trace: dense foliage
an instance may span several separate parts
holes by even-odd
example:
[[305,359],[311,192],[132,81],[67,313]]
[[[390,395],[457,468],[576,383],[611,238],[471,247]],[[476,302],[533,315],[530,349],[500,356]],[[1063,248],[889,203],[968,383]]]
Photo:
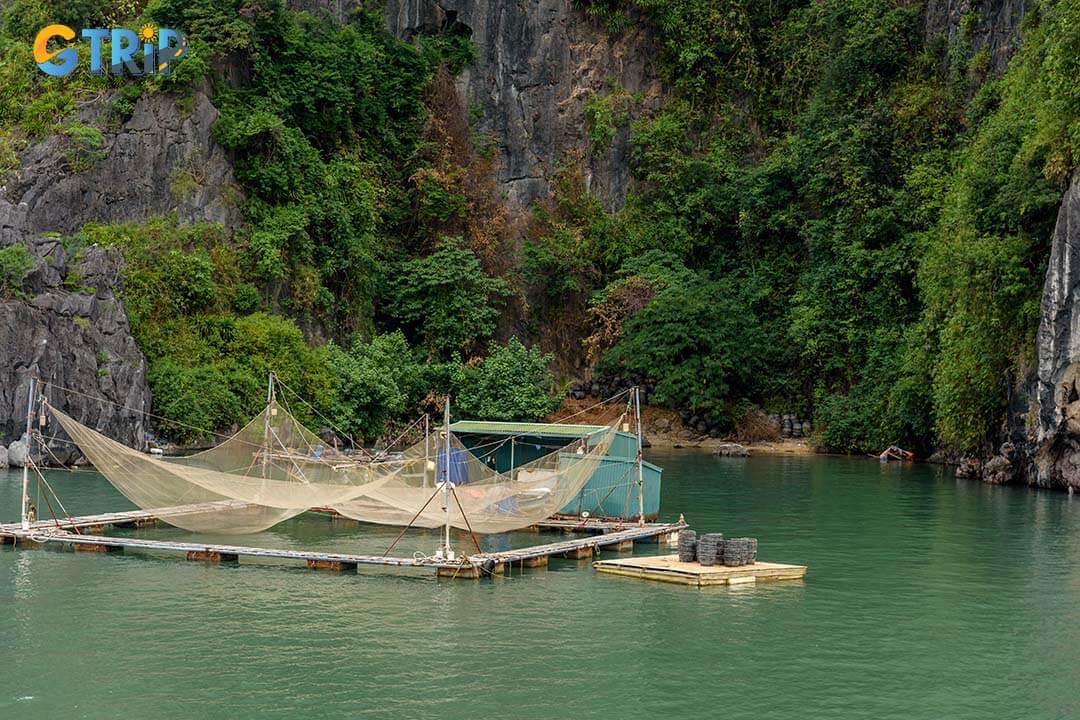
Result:
[[[95,1],[13,0],[4,10],[0,32],[0,174],[17,171],[19,151],[46,134],[61,134],[68,169],[83,173],[101,160],[101,133],[130,115],[142,92],[170,92],[178,98],[207,89],[221,114],[213,135],[233,156],[244,226],[234,234],[206,224],[180,228],[171,218],[85,229],[69,243],[101,242],[120,247],[126,259],[124,296],[137,340],[148,357],[156,411],[176,422],[166,430],[184,439],[240,421],[257,409],[268,368],[312,399],[311,420],[323,415],[349,435],[371,439],[451,392],[463,414],[496,419],[535,419],[549,413],[560,396],[549,367],[645,378],[656,384],[650,399],[733,427],[749,405],[813,418],[824,447],[852,451],[878,450],[891,443],[982,452],[999,428],[1007,386],[1029,372],[1040,289],[1056,207],[1080,156],[1080,8],[1067,0],[1027,2],[1019,50],[1005,68],[995,66],[978,33],[980,6],[967,10],[955,38],[928,36],[923,4],[892,0],[581,0],[600,32],[624,33],[638,16],[651,25],[670,96],[658,109],[611,80],[584,102],[582,122],[593,158],[610,152],[617,133],[629,127],[632,189],[625,206],[612,213],[589,190],[579,157],[571,153],[553,175],[552,191],[519,227],[508,223],[492,181],[493,143],[467,125],[471,111],[455,105],[452,75],[466,68],[476,50],[456,27],[406,43],[389,36],[380,16],[361,7],[346,23],[287,9],[281,0],[164,0],[116,5]],[[149,21],[186,29],[190,54],[172,78],[133,83],[76,72],[70,79],[47,79],[27,68],[26,44],[46,17],[76,25]],[[105,128],[75,121],[76,101],[106,90],[113,97]]]
[[[1000,75],[990,73],[988,49],[971,50],[978,9],[970,10],[955,44],[925,36],[922,5],[879,0],[766,3],[694,0],[606,0],[587,3],[587,11],[617,33],[623,25],[627,6],[636,5],[658,28],[664,71],[681,92],[660,112],[632,122],[632,158],[637,190],[616,218],[627,256],[653,248],[675,252],[691,274],[606,331],[609,346],[600,369],[648,376],[658,382],[657,399],[724,418],[744,399],[778,410],[813,414],[825,447],[873,451],[894,442],[980,451],[1000,424],[1007,384],[1030,369],[1039,297],[1054,213],[1078,157],[1080,13],[1074,3],[1045,1],[1026,8],[1022,48]],[[609,294],[627,283],[623,272],[594,299],[594,313],[603,319],[621,315]],[[696,308],[707,299],[720,322]]]

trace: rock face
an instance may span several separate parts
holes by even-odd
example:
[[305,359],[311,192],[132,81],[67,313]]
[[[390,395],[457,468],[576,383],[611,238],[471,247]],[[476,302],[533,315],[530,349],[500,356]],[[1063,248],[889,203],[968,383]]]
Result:
[[[101,159],[80,173],[71,168],[69,139],[55,134],[30,148],[20,156],[20,169],[6,179],[6,185],[0,191],[0,246],[7,246],[47,232],[71,233],[90,221],[104,222],[138,220],[175,211],[179,222],[218,221],[233,230],[242,221],[237,204],[227,198],[240,199],[225,151],[212,140],[211,127],[219,115],[204,93],[193,92],[189,114],[180,110],[171,95],[155,94],[140,98],[130,119],[115,131],[103,131]],[[111,98],[107,97],[86,107],[79,115],[83,123],[108,127],[104,120]]]
[[[131,335],[126,313],[117,296],[121,258],[117,252],[98,247],[82,248],[70,254],[58,236],[72,234],[88,222],[131,221],[174,212],[181,222],[212,221],[234,229],[242,220],[235,201],[240,198],[225,151],[212,140],[211,129],[218,114],[204,93],[195,91],[187,105],[161,93],[140,97],[129,120],[112,130],[106,120],[112,97],[105,96],[79,110],[79,121],[103,128],[100,158],[85,168],[73,168],[69,138],[54,134],[21,153],[19,170],[8,174],[0,191],[0,248],[20,242],[30,249],[35,264],[24,280],[20,296],[0,300],[0,443],[10,442],[24,433],[29,377],[35,376],[59,386],[47,390],[49,401],[77,419],[130,446],[141,447],[146,429],[144,411],[151,408],[145,361]],[[55,441],[51,448],[63,463],[79,457],[69,444]],[[51,421],[45,435],[63,435]],[[60,391],[59,385],[77,392]],[[91,398],[105,398],[112,405]]]
[[1020,44],[1020,24],[1025,12],[1025,0],[929,0],[926,6],[924,26],[927,38],[945,37],[951,45],[963,40],[971,43],[971,51],[977,53],[985,49],[989,55],[989,71],[996,73],[1002,71]]
[[1080,488],[1080,179],[1075,176],[1059,210],[1042,300],[1042,316],[1037,338],[1037,380],[1035,388],[1035,415],[1031,430],[1034,442],[1034,483],[1043,487]]
[[[405,41],[419,34],[449,31],[470,35],[478,55],[457,80],[457,87],[465,101],[461,106],[478,108],[479,119],[473,129],[485,136],[493,134],[498,146],[498,183],[512,206],[525,207],[548,192],[551,177],[560,165],[581,158],[587,186],[612,209],[622,205],[630,182],[628,158],[629,123],[618,128],[609,148],[592,154],[585,123],[584,103],[595,94],[605,95],[615,86],[642,98],[632,112],[645,112],[658,106],[664,93],[655,66],[656,49],[645,21],[634,21],[620,36],[612,36],[605,28],[588,19],[574,0],[386,0],[385,13],[390,30]],[[348,4],[338,1],[324,3],[332,10]]]
[[[145,360],[131,336],[126,315],[115,294],[121,260],[117,251],[92,246],[80,252],[77,258],[69,258],[60,240],[43,238],[30,243],[36,263],[23,284],[31,299],[0,301],[0,365],[5,375],[0,383],[0,435],[5,442],[22,437],[25,426],[29,380],[33,375],[56,386],[45,388],[47,401],[75,418],[131,446],[141,447],[146,427],[142,411],[149,410],[150,395],[147,384]],[[48,444],[60,462],[73,462],[80,455],[69,443],[55,440]],[[64,437],[58,425],[50,419],[43,434],[52,437]],[[65,286],[65,280],[77,277],[82,290]],[[14,457],[15,442],[9,450]]]

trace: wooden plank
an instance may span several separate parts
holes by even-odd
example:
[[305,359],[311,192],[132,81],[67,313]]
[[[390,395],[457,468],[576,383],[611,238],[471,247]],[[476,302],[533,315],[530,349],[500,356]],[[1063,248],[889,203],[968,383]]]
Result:
[[[134,522],[146,522],[206,512],[225,508],[240,509],[247,507],[246,503],[235,501],[219,501],[146,510],[134,510],[58,519],[40,520],[31,524],[31,530],[79,529],[99,526],[103,528],[109,525],[123,525]],[[22,530],[19,523],[0,524],[0,533]]]
[[239,561],[239,554],[228,553],[224,553],[212,550],[191,550],[186,553],[186,559],[190,561],[201,561],[217,563],[226,562],[234,563]]
[[736,567],[714,566],[703,566],[697,563],[680,562],[677,555],[662,556],[626,558],[596,561],[593,565],[597,571],[611,574],[650,580],[697,586],[730,585],[763,581],[775,581],[801,579],[806,575],[807,566],[760,562],[752,565]]
[[339,572],[356,571],[358,564],[351,562],[327,560],[315,559],[310,559],[306,561],[308,569],[332,571]]
[[563,553],[563,558],[574,559],[592,559],[595,553],[594,547],[585,546],[569,550]]

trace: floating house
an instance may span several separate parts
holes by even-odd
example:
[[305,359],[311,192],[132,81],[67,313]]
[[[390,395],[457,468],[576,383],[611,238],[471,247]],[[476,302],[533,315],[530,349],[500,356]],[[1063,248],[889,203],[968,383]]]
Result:
[[[607,426],[548,423],[528,423],[461,420],[451,424],[451,432],[468,448],[498,472],[507,473],[554,451],[565,448],[568,455],[575,453],[571,446],[578,447],[608,430]],[[619,431],[605,456],[580,493],[561,510],[561,514],[578,515],[585,513],[594,518],[637,520],[639,514],[637,456],[637,438],[632,432]],[[655,520],[659,511],[662,469],[652,463],[642,462],[644,516],[647,521]]]

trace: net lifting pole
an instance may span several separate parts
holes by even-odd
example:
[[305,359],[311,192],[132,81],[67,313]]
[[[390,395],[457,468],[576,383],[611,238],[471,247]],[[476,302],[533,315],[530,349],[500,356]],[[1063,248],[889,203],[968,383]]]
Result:
[[450,429],[450,396],[447,395],[444,405],[445,459],[444,463],[443,494],[444,515],[445,519],[444,542],[439,554],[443,555],[448,560],[454,560],[454,555],[451,545],[450,535],[451,531],[450,508],[451,476],[451,465],[450,460],[451,452]]
[[32,445],[31,438],[36,378],[31,376],[29,384],[28,393],[26,424],[26,434],[25,455],[23,465],[21,507],[21,527],[24,532],[30,530],[29,510],[28,479],[31,459],[30,454]]
[[262,477],[266,478],[267,474],[270,451],[271,417],[272,408],[275,396],[274,385],[274,376],[272,370],[268,374],[268,384],[264,426],[264,432],[262,454]]
[[638,504],[639,514],[638,523],[639,527],[644,527],[645,523],[644,510],[643,488],[644,484],[643,477],[643,444],[641,420],[640,393],[640,387],[635,387],[634,399],[635,403],[636,430],[637,436],[637,466]]

